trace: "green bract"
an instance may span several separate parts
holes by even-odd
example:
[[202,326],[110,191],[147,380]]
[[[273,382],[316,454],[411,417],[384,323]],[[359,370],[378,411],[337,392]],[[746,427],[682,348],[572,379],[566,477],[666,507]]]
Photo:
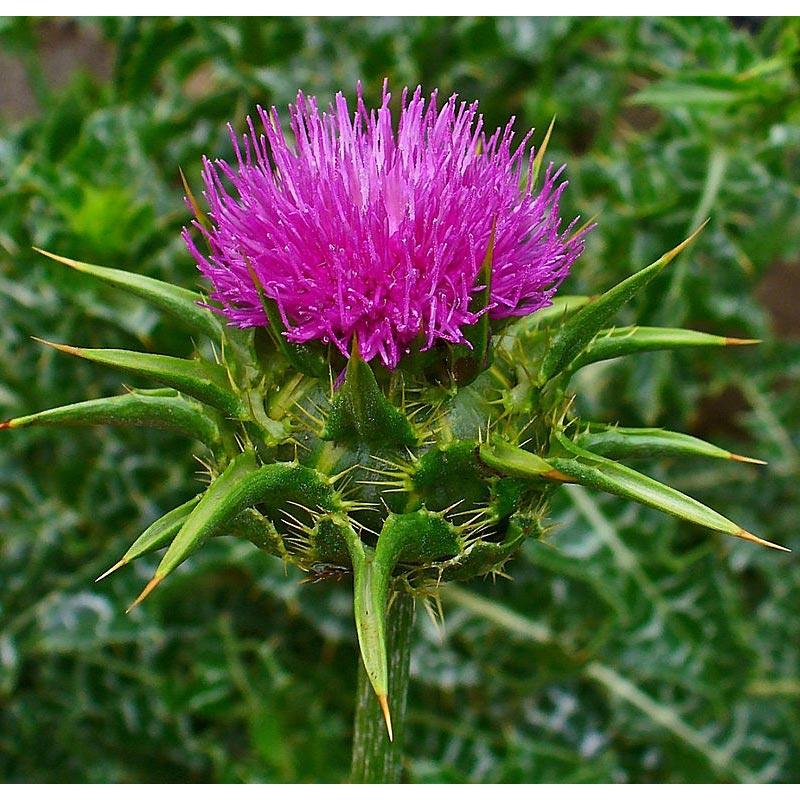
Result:
[[[181,432],[206,446],[207,488],[150,526],[109,572],[165,546],[167,551],[137,603],[212,536],[233,535],[315,576],[353,572],[355,620],[365,669],[388,718],[388,679],[385,616],[393,591],[408,592],[427,601],[443,582],[497,573],[526,539],[543,537],[549,498],[562,482],[577,483],[627,498],[719,532],[780,549],[691,498],[611,459],[653,455],[688,455],[749,461],[695,438],[664,430],[612,427],[574,418],[568,381],[577,369],[596,361],[650,350],[749,343],[692,331],[663,328],[609,328],[617,311],[694,239],[689,240],[597,298],[561,297],[552,308],[491,330],[486,314],[468,335],[472,348],[439,346],[428,352],[412,352],[394,372],[366,364],[354,339],[349,361],[323,347],[290,345],[281,334],[280,317],[268,308],[269,334],[224,327],[198,295],[149,278],[53,256],[56,260],[150,301],[198,337],[210,338],[213,348],[199,347],[193,360],[118,350],[90,350],[55,344],[61,350],[165,385],[164,389],[133,389],[121,396],[84,402],[7,421],[5,429],[38,425],[96,425],[145,426]],[[491,245],[482,269],[487,287],[491,277]]]

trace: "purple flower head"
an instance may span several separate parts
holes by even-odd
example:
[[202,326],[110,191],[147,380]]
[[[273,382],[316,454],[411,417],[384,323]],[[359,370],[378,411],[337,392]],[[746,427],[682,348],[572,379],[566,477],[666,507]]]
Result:
[[[356,335],[365,361],[377,357],[392,369],[420,335],[424,350],[438,341],[464,343],[464,329],[486,312],[493,318],[527,315],[547,305],[583,248],[583,235],[571,236],[571,226],[559,233],[558,203],[566,184],[558,182],[562,170],[547,169],[541,188],[534,193],[532,148],[527,152],[531,132],[512,150],[513,122],[487,136],[475,103],[467,105],[453,96],[439,108],[436,91],[426,100],[420,91],[403,91],[398,124],[395,131],[386,85],[379,109],[366,109],[359,84],[354,113],[340,92],[327,112],[319,112],[315,98],[299,94],[289,113],[294,145],[287,140],[276,110],[257,109],[265,134],[257,135],[252,119],[241,143],[231,129],[237,165],[204,159],[205,194],[213,226],[205,234],[211,254],[204,257],[184,230],[186,244],[213,288],[212,296],[235,326],[245,327],[269,325],[252,274],[279,308],[290,342],[329,341],[347,355],[352,337]],[[488,310],[470,311],[471,294],[483,288],[477,280],[494,223],[496,235]]]

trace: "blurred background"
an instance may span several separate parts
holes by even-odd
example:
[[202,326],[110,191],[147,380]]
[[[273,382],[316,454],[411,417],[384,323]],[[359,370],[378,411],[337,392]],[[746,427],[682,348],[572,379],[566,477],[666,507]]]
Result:
[[[563,291],[596,293],[653,260],[708,216],[712,219],[696,247],[626,310],[621,319],[764,339],[762,346],[719,353],[654,354],[583,370],[576,388],[587,418],[674,428],[769,462],[768,467],[687,461],[642,465],[756,532],[796,550],[787,556],[706,532],[625,502],[574,487],[560,494],[547,543],[529,542],[503,580],[460,586],[443,594],[446,624],[441,632],[420,612],[416,625],[406,776],[413,781],[800,782],[800,433],[800,280],[800,22],[796,19],[399,19],[3,19],[0,32],[0,419],[118,391],[125,377],[37,346],[31,336],[96,347],[142,347],[183,356],[192,346],[149,308],[37,256],[31,245],[193,286],[199,277],[178,236],[187,219],[178,167],[198,189],[200,155],[232,155],[224,123],[240,127],[256,103],[285,106],[301,87],[327,103],[337,89],[352,93],[359,78],[373,102],[386,75],[397,96],[406,83],[478,99],[490,129],[516,115],[518,133],[535,126],[537,144],[554,114],[558,118],[547,156],[569,167],[564,217],[598,215],[599,224]],[[158,432],[42,429],[4,433],[0,445],[0,779],[7,781],[340,781],[347,777],[357,655],[348,587],[333,582],[299,586],[301,576],[239,541],[215,540],[131,615],[123,614],[155,565],[139,562],[97,585],[93,581],[150,522],[197,491],[191,449],[184,441]]]

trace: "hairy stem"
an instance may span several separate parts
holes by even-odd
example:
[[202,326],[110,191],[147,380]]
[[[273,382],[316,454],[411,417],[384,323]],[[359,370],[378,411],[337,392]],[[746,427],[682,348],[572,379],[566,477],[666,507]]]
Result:
[[393,725],[394,741],[390,743],[380,707],[363,665],[359,659],[359,668],[351,772],[351,783],[398,783],[401,775],[411,644],[411,637],[414,615],[414,602],[412,597],[404,592],[394,595],[387,615],[386,628],[388,655],[389,703]]

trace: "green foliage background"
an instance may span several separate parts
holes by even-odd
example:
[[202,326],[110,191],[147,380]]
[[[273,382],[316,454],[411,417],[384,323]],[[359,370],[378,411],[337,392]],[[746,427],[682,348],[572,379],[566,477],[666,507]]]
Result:
[[[750,33],[723,19],[121,19],[74,22],[9,19],[0,22],[1,55],[21,65],[40,109],[0,128],[0,418],[118,391],[123,378],[36,346],[31,335],[88,346],[139,347],[184,355],[190,344],[150,310],[32,253],[31,244],[95,263],[116,265],[192,286],[199,278],[177,235],[187,220],[177,166],[198,186],[200,155],[231,154],[224,122],[240,127],[255,103],[286,105],[300,86],[327,101],[338,88],[350,93],[359,77],[374,100],[386,75],[397,92],[405,83],[479,99],[489,128],[516,114],[518,131],[558,120],[548,156],[569,165],[565,217],[599,215],[599,225],[564,291],[598,292],[670,248],[707,215],[712,220],[698,245],[627,311],[627,322],[687,324],[710,332],[764,338],[761,347],[724,353],[649,356],[585,369],[577,386],[584,417],[683,429],[771,463],[768,468],[687,462],[644,465],[760,534],[800,550],[798,275],[800,256],[800,25],[796,19],[766,21]],[[347,777],[357,654],[347,586],[307,584],[246,544],[221,539],[205,549],[129,617],[122,613],[154,565],[138,563],[98,585],[92,582],[149,522],[196,491],[188,445],[163,434],[99,429],[5,433],[0,449],[0,776],[7,781],[340,781]],[[415,781],[800,781],[800,561],[711,534],[617,500],[572,487],[561,494],[548,543],[530,542],[503,581],[446,590],[444,631],[417,615],[406,778]],[[48,39],[55,30],[86,38],[105,60],[99,77],[77,70],[55,90],[48,71]]]

